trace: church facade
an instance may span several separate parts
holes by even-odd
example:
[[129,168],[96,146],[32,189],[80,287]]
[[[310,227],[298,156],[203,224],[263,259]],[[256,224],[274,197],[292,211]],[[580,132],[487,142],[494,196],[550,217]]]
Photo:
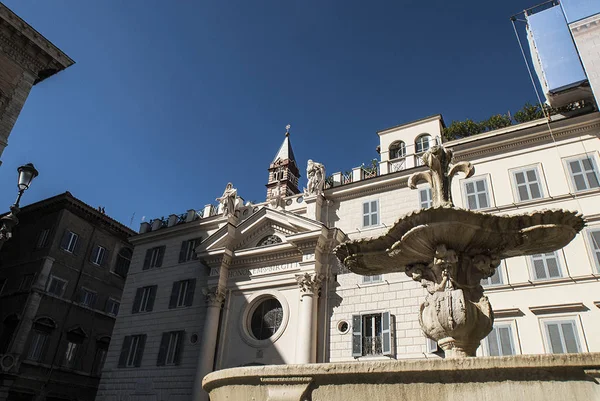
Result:
[[[431,192],[425,184],[411,190],[407,183],[410,174],[424,169],[420,156],[428,149],[441,143],[443,119],[439,114],[378,132],[380,158],[376,169],[357,167],[349,174],[335,173],[326,181],[324,165],[308,160],[306,189],[300,192],[299,172],[288,134],[269,167],[266,201],[258,204],[244,203],[231,183],[215,205],[142,224],[139,234],[130,240],[135,248],[98,393],[97,400],[202,400],[208,397],[201,387],[202,377],[215,370],[241,366],[421,358],[443,358],[443,352],[421,332],[417,315],[426,290],[401,272],[377,276],[359,276],[343,268],[332,251],[345,240],[380,236],[402,215],[431,206]],[[600,152],[600,113],[588,111],[524,123],[445,143],[454,152],[455,160],[471,161],[475,166],[475,176],[453,180],[452,191],[455,206],[495,214],[509,214],[556,208],[580,211],[585,217],[588,225],[569,245],[555,253],[508,259],[499,266],[495,275],[483,283],[495,313],[494,329],[477,351],[483,356],[579,352],[600,352]]]

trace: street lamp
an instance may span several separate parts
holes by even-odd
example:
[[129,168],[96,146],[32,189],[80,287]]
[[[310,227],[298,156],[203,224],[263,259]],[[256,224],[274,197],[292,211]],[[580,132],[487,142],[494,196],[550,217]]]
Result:
[[18,220],[16,216],[20,212],[19,204],[24,191],[28,189],[34,178],[39,174],[31,162],[27,164],[19,167],[17,170],[19,174],[18,179],[18,186],[19,190],[17,198],[14,204],[10,206],[10,212],[5,216],[0,219],[0,249],[6,241],[12,237],[12,229],[18,224]]

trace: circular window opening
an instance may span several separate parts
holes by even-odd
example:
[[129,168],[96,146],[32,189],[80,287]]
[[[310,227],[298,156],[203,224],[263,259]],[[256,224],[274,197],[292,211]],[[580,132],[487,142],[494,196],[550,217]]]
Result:
[[190,338],[190,341],[192,344],[196,344],[198,341],[198,335],[194,333],[195,334],[192,334]]
[[345,334],[349,329],[349,323],[346,321],[340,321],[337,326],[338,331],[342,334]]
[[269,298],[260,303],[256,308],[252,314],[250,325],[252,335],[258,340],[264,340],[272,337],[282,324],[283,318],[283,308],[280,302],[274,298]]

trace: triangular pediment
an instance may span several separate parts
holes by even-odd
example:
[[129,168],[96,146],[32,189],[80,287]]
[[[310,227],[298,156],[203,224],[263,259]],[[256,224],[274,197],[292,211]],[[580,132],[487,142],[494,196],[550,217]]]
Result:
[[[254,248],[265,238],[271,236],[275,236],[281,239],[281,243],[288,242],[287,237],[299,234],[313,232],[320,232],[326,228],[322,223],[288,212],[265,207],[263,207],[238,225],[227,224],[219,229],[200,244],[196,251],[197,253],[215,251],[219,249],[226,248],[232,251]],[[275,241],[271,241],[274,246],[278,243],[277,238]]]

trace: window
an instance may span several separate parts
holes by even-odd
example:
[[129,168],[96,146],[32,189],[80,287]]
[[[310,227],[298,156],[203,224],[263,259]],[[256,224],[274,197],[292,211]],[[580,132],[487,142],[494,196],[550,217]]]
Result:
[[125,336],[119,359],[118,366],[119,368],[128,367],[140,367],[143,355],[146,339],[146,334],[139,335]]
[[512,329],[511,324],[496,324],[485,340],[486,344],[486,349],[489,356],[500,356],[515,355],[515,351],[513,343]]
[[79,302],[83,305],[88,307],[93,308],[96,302],[97,294],[94,292],[82,287],[80,291],[80,298]]
[[192,260],[196,260],[197,256],[194,251],[196,247],[200,242],[200,239],[193,239],[187,240],[182,242],[179,258],[179,263],[186,262]]
[[96,350],[92,367],[92,374],[99,375],[101,374],[106,358],[109,345],[110,341],[109,337],[105,336],[97,340],[96,345]]
[[260,247],[279,243],[282,243],[282,239],[276,235],[270,235],[263,238],[257,243],[256,247]]
[[420,205],[421,209],[432,207],[433,203],[432,202],[432,192],[431,188],[425,188],[419,190],[419,195]]
[[497,266],[495,273],[492,276],[482,280],[481,282],[484,287],[491,286],[499,285],[503,284],[503,281],[501,271],[501,266]]
[[250,331],[257,340],[265,340],[273,336],[277,332],[283,321],[283,308],[280,302],[274,298],[268,298],[257,305],[256,309],[252,312],[250,324]]
[[573,353],[579,353],[581,350],[579,343],[577,327],[575,321],[576,320],[565,320],[563,321],[548,321],[544,322],[548,344],[550,352],[554,354]]
[[571,159],[566,161],[571,178],[573,186],[576,192],[600,187],[598,168],[594,159],[593,156],[585,156],[577,158]]
[[132,255],[132,250],[128,248],[122,248],[117,255],[117,259],[114,272],[118,275],[124,278],[126,277],[128,272],[131,261]]
[[426,349],[427,353],[435,353],[439,351],[439,348],[437,343],[435,340],[428,338],[426,338]]
[[533,266],[533,276],[535,280],[541,280],[562,277],[558,256],[557,252],[550,252],[552,253],[539,254],[531,256],[531,262]]
[[196,281],[194,278],[189,280],[178,281],[173,283],[172,291],[169,305],[169,309],[186,306],[191,306],[193,302]]
[[2,294],[4,287],[6,283],[7,279],[3,278],[0,278],[0,295]]
[[48,239],[50,231],[50,229],[45,229],[40,232],[36,246],[38,249],[46,247],[48,244]]
[[18,316],[15,314],[11,314],[4,319],[3,323],[2,332],[0,336],[0,355],[8,352],[11,342],[18,326],[19,320]]
[[45,347],[49,334],[46,332],[34,330],[32,336],[29,351],[27,357],[27,359],[34,361],[38,361],[42,360],[45,349]]
[[184,335],[184,331],[173,331],[169,332],[163,333],[159,350],[157,362],[157,366],[180,365],[180,360]]
[[107,249],[99,245],[96,245],[93,250],[90,257],[90,261],[94,264],[100,266],[105,266],[106,264],[108,253]]
[[391,326],[392,328],[391,315],[389,312],[364,315],[353,315],[353,326],[352,353],[354,357],[373,355],[392,355],[392,343]]
[[146,252],[144,264],[142,269],[144,270],[155,267],[161,267],[166,246],[158,246],[160,247],[155,247],[147,250]]
[[365,284],[370,284],[375,283],[382,282],[382,275],[374,275],[372,276],[363,276],[362,279],[362,283]]
[[144,287],[137,289],[133,304],[132,313],[144,312],[148,312],[153,310],[153,306],[155,298],[157,287],[156,285],[152,286]]
[[430,149],[431,136],[427,134],[425,134],[418,137],[415,142],[415,153],[417,154],[421,154],[425,152]]
[[378,199],[373,201],[365,202],[363,204],[363,227],[377,226],[379,223],[379,214]]
[[20,291],[26,291],[30,289],[34,279],[34,275],[32,274],[26,274],[28,275],[24,275],[21,281],[19,288]]
[[106,305],[105,312],[111,315],[116,316],[118,315],[118,313],[120,306],[120,302],[111,298],[109,298],[106,303]]
[[480,178],[464,182],[464,190],[468,209],[473,210],[482,209],[490,207],[487,178]]
[[47,285],[46,291],[49,293],[59,297],[62,297],[66,288],[66,286],[68,282],[55,276],[50,276],[50,278]]
[[536,199],[539,199],[543,197],[542,189],[537,168],[533,167],[512,172],[517,197],[520,202]]
[[594,229],[588,231],[589,239],[593,255],[594,261],[598,270],[600,270],[600,229]]
[[74,342],[68,341],[64,356],[62,365],[68,368],[75,369],[78,359],[79,350],[81,346],[81,344]]
[[402,141],[396,141],[391,144],[389,148],[389,157],[390,159],[394,159],[401,158],[406,156],[406,146],[404,142]]
[[72,232],[68,230],[66,230],[61,241],[61,248],[66,251],[70,253],[76,253],[76,252],[78,248],[78,240],[79,238],[78,234]]

